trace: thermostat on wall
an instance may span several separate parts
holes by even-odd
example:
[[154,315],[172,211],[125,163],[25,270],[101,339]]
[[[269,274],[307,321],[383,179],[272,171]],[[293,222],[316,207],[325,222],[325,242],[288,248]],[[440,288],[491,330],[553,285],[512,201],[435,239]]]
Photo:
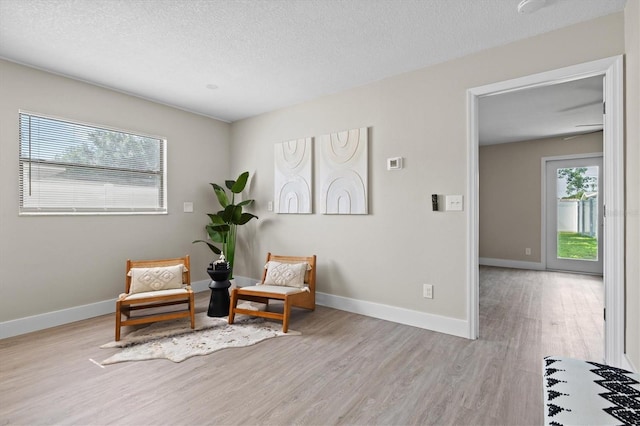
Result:
[[398,170],[403,168],[403,161],[402,157],[395,157],[391,158],[387,158],[387,170]]

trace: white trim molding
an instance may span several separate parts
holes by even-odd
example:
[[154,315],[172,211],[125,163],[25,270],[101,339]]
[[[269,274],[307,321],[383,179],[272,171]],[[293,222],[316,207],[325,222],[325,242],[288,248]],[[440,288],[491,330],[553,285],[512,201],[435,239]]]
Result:
[[378,303],[360,300],[339,296],[318,292],[316,292],[316,303],[319,305],[389,321],[397,323],[421,328],[429,330],[466,338],[468,327],[467,321],[453,318],[436,315]]
[[623,69],[623,56],[619,55],[598,60],[469,89],[467,93],[468,151],[468,207],[466,215],[467,225],[467,317],[469,325],[469,338],[476,339],[479,334],[479,275],[478,271],[479,223],[479,206],[478,199],[479,171],[478,156],[479,146],[478,97],[491,96],[524,89],[547,86],[594,76],[604,76],[604,97],[606,108],[604,119],[604,203],[606,208],[604,246],[604,270],[605,304],[608,319],[605,323],[605,363],[618,367],[623,364],[624,348],[624,317],[625,313],[624,296],[624,174]]
[[[7,338],[50,328],[95,317],[114,313],[116,298],[46,313],[11,320],[0,323],[0,339]],[[207,291],[210,280],[203,280],[190,283],[195,292]]]
[[98,316],[115,313],[116,298],[112,299],[56,311],[21,318],[0,323],[0,339],[11,337],[62,325]]
[[493,266],[497,267],[518,269],[533,270],[545,270],[544,264],[540,262],[535,262],[514,260],[506,259],[484,258],[480,257],[479,260],[479,264],[485,266]]

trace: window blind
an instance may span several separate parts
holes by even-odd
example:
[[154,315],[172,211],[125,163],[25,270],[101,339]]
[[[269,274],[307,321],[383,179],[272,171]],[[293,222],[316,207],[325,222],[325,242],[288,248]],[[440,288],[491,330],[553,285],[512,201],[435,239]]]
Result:
[[19,214],[113,214],[136,213],[166,213],[166,141],[160,138],[141,135],[28,113],[19,112]]

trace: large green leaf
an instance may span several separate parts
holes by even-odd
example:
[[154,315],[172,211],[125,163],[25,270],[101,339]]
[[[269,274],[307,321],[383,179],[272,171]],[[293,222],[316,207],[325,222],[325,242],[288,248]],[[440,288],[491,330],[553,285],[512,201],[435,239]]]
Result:
[[225,233],[230,231],[230,225],[225,223],[226,224],[210,224],[206,226],[206,229],[221,233]]
[[250,221],[252,218],[258,219],[258,217],[252,214],[248,213],[244,212],[246,213],[242,213],[240,218],[238,222],[235,224],[239,225],[243,225]]
[[232,223],[233,213],[236,206],[232,204],[230,204],[226,206],[224,210],[218,212],[217,214],[226,224]]
[[224,215],[223,217],[225,218],[227,223],[233,224],[237,224],[241,217],[242,213],[242,207],[240,206],[234,205],[230,205],[225,208]]
[[219,248],[208,242],[203,240],[196,240],[191,243],[199,243],[199,242],[207,244],[207,245],[214,253],[219,255],[221,252],[221,250]]
[[206,229],[209,236],[211,240],[215,242],[222,243],[226,242],[229,231],[229,225],[224,224],[222,225],[207,225]]
[[238,202],[238,206],[245,206],[250,204],[253,203],[254,200],[252,199],[248,199],[250,200],[245,200],[239,203]]
[[235,183],[231,188],[229,188],[234,194],[241,193],[244,189],[245,187],[249,177],[249,171],[242,173],[238,178]]
[[233,180],[225,180],[225,186],[229,189],[231,190],[235,184],[237,182]]
[[224,224],[225,222],[223,218],[217,213],[215,214],[206,214],[208,215],[210,219],[212,224]]
[[220,204],[223,208],[230,204],[226,193],[224,189],[220,186],[214,183],[210,183],[212,185],[217,198]]

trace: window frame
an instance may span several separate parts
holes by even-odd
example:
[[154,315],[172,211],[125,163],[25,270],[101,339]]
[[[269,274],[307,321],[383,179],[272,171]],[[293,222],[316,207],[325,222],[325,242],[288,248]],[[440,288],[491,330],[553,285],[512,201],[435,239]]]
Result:
[[[134,215],[168,215],[168,189],[167,168],[168,150],[166,137],[104,125],[87,122],[19,109],[18,115],[18,216],[111,216]],[[159,142],[159,159],[160,169],[158,173],[139,172],[143,174],[159,176],[160,184],[157,188],[160,193],[158,197],[159,205],[154,209],[137,208],[133,206],[118,208],[98,208],[73,206],[61,207],[24,207],[24,192],[29,183],[24,180],[24,168],[32,164],[44,164],[41,160],[35,161],[23,156],[22,141],[22,116],[34,117],[87,127],[100,131],[115,132],[140,137],[154,139]],[[118,171],[117,167],[94,166],[77,163],[68,163],[60,162],[62,166],[70,164],[77,168],[85,168],[99,170]],[[46,164],[56,164],[51,162]],[[124,172],[125,168],[120,170]]]

